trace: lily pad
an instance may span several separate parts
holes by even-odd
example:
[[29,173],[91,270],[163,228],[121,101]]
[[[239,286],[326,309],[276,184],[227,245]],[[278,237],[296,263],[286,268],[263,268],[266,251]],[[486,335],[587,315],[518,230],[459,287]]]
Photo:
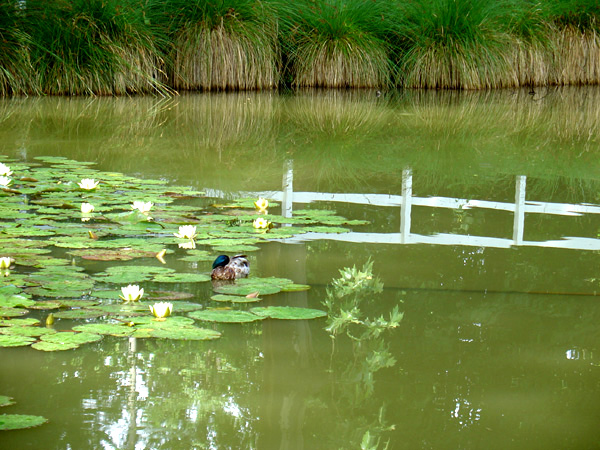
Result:
[[230,284],[223,284],[215,287],[215,292],[226,294],[240,295],[244,296],[258,291],[260,295],[268,295],[288,290],[302,290],[310,287],[306,285],[297,285],[291,280],[284,278],[269,277],[267,278],[251,277],[249,278],[239,279]]
[[59,343],[40,341],[31,345],[31,347],[37,350],[44,351],[62,351],[74,349],[79,347],[79,345],[74,343]]
[[189,313],[188,316],[194,319],[202,321],[225,323],[241,323],[252,322],[264,319],[264,317],[249,312],[225,309],[206,309],[208,310],[197,311]]
[[102,261],[131,260],[135,258],[150,257],[154,257],[156,253],[154,252],[144,250],[129,248],[125,248],[117,250],[105,249],[99,249],[96,248],[92,249],[88,249],[76,250],[69,252],[71,255],[78,256],[84,259]]
[[109,335],[113,336],[122,337],[130,336],[135,331],[133,327],[125,326],[127,325],[112,324],[94,323],[96,324],[91,324],[79,325],[72,328],[77,331],[92,333],[102,335]]
[[26,309],[20,308],[0,307],[0,317],[17,317],[28,314],[30,312]]
[[0,416],[0,430],[9,430],[24,429],[38,426],[43,424],[47,422],[47,418],[40,416],[29,415],[13,414],[4,414]]
[[87,343],[95,342],[103,338],[98,334],[87,332],[58,332],[54,334],[47,334],[40,337],[42,342],[58,344],[63,345],[70,345],[72,344],[78,346]]
[[249,298],[245,296],[234,295],[220,294],[215,295],[211,296],[211,300],[219,302],[245,303],[260,302],[262,299],[258,297],[253,297]]
[[183,328],[163,329],[159,329],[152,332],[152,337],[169,339],[184,340],[212,340],[221,337],[221,333],[217,332],[218,331],[203,328],[193,327],[181,327]]
[[52,328],[46,328],[34,326],[14,326],[12,327],[6,327],[0,328],[0,334],[22,336],[37,337],[41,336],[45,334],[53,334],[58,332]]
[[153,281],[165,283],[165,282],[178,283],[206,282],[211,279],[209,275],[198,273],[170,273],[163,275],[158,275],[153,278]]
[[105,305],[101,305],[90,308],[94,310],[100,311],[99,315],[109,315],[126,317],[130,317],[141,316],[146,315],[149,311],[148,306],[144,304],[137,302],[133,303],[129,302],[130,303],[120,303]]
[[32,300],[28,296],[21,294],[8,295],[4,295],[0,293],[0,307],[4,308],[17,307],[29,307],[36,303]]
[[326,312],[319,310],[307,308],[292,307],[284,306],[270,306],[266,307],[256,307],[251,309],[250,311],[255,314],[267,318],[291,320],[313,319],[327,316]]
[[30,345],[37,340],[33,337],[14,335],[6,335],[2,334],[0,337],[0,347],[8,347],[25,346]]
[[0,327],[24,326],[26,326],[38,325],[40,320],[32,318],[18,319],[4,319],[0,318]]
[[60,311],[53,314],[55,318],[66,319],[88,319],[100,317],[106,314],[101,311],[89,309],[72,309],[74,310]]
[[0,395],[0,407],[5,406],[9,406],[15,404],[15,403],[11,397]]

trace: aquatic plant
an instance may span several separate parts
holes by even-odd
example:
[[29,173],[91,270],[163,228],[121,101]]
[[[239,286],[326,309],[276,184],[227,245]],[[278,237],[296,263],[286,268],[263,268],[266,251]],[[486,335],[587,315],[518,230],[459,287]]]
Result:
[[282,27],[281,38],[286,60],[286,76],[294,87],[381,87],[389,85],[392,79],[393,69],[389,56],[391,51],[387,37],[395,32],[395,22],[396,2],[386,0],[374,2],[359,0],[304,0],[291,3],[275,3]]
[[263,198],[259,198],[258,200],[254,202],[254,204],[259,213],[267,214],[267,210],[269,205],[269,201]]
[[176,233],[174,233],[175,236],[182,239],[188,239],[193,240],[197,235],[197,227],[193,225],[185,225],[179,227],[179,231]]
[[137,210],[144,214],[146,214],[150,211],[154,204],[151,202],[136,201],[138,200],[134,201],[131,207],[133,210]]
[[139,287],[138,285],[129,285],[121,288],[122,295],[119,297],[126,302],[134,302],[140,300],[144,293],[144,289]]
[[163,320],[167,317],[170,316],[173,310],[173,304],[166,302],[160,302],[153,305],[149,305],[149,308],[154,317],[155,317],[159,320]]
[[79,182],[77,183],[81,189],[86,190],[91,190],[95,189],[98,185],[100,181],[96,181],[93,179],[84,178]]
[[253,221],[253,227],[256,229],[268,229],[271,224],[271,222],[261,217],[259,217]]

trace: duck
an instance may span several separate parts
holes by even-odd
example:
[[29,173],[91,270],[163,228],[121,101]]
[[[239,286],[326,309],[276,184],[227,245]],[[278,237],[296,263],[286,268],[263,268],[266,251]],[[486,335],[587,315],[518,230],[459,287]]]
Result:
[[234,280],[240,278],[244,278],[248,276],[250,270],[247,256],[240,254],[241,255],[236,255],[231,258],[226,255],[219,255],[213,263],[212,267],[211,278],[214,280]]

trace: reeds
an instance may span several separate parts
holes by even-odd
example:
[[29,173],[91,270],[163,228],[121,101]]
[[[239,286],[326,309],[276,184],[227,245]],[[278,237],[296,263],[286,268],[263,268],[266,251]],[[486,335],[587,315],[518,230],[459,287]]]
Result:
[[272,18],[272,12],[258,0],[223,0],[219,2],[212,2],[204,0],[170,0],[165,2],[158,2],[161,13],[156,17],[166,29],[172,45],[168,52],[171,63],[170,71],[172,86],[177,89],[190,90],[252,90],[277,87],[279,71],[279,57],[276,22]]
[[291,84],[297,87],[362,87],[371,88],[389,86],[392,80],[393,68],[390,57],[391,50],[386,36],[392,36],[395,25],[393,13],[396,9],[392,1],[384,0],[375,2],[360,0],[304,0],[297,2],[284,4],[280,3],[277,7],[282,26],[282,36],[287,63],[286,68]]
[[145,0],[0,0],[0,96],[28,94],[83,95],[118,95],[140,93],[172,94],[176,90],[252,90],[269,89],[284,85],[295,87],[362,88],[419,88],[472,89],[600,83],[600,3],[595,0],[550,0],[537,3],[531,0],[435,0],[425,1],[397,0],[298,0],[290,3],[282,0]]

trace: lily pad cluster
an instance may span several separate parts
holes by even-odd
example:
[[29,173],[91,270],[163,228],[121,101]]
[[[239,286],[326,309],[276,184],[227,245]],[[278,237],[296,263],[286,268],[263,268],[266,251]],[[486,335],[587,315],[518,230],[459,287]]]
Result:
[[[30,346],[43,351],[68,349],[99,340],[104,335],[182,339],[213,339],[219,337],[218,333],[195,326],[193,320],[205,320],[200,313],[204,306],[194,302],[187,293],[169,291],[168,285],[209,282],[208,264],[205,272],[192,271],[183,273],[168,267],[170,257],[193,263],[211,261],[220,253],[253,252],[268,240],[313,231],[338,233],[350,231],[345,226],[363,225],[365,221],[349,221],[331,211],[305,210],[290,218],[256,209],[256,199],[239,199],[226,204],[216,204],[195,189],[168,185],[166,181],[142,179],[114,172],[100,172],[87,163],[59,157],[36,157],[37,162],[25,164],[0,156],[0,160],[11,172],[11,182],[0,186],[0,256],[2,263],[0,282],[0,346]],[[257,278],[252,276],[232,284],[216,286],[213,301],[237,304],[259,302],[264,295],[309,289],[283,278]],[[165,285],[155,292],[147,292],[144,301],[176,300],[172,316],[161,322],[153,319],[147,304],[124,304],[118,299],[120,286],[133,283],[141,285],[148,283]],[[67,332],[39,326],[45,319],[49,326],[55,318],[87,321]],[[245,312],[257,320],[278,316],[255,308]],[[94,273],[89,271],[87,261],[100,261],[111,266]],[[273,226],[257,230],[253,225],[259,213]],[[195,231],[192,239],[181,239],[181,228]],[[308,318],[287,309],[288,318]],[[272,210],[279,205],[263,200]]]
[[[0,414],[0,431],[22,429],[29,428],[41,425],[47,422],[47,418],[40,416],[17,414]],[[14,405],[15,403],[11,397],[0,395],[0,407]]]

